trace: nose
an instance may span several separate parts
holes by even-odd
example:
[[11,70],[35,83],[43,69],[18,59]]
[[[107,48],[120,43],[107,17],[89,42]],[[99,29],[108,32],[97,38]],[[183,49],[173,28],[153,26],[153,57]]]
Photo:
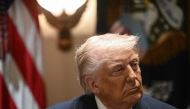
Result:
[[127,76],[126,81],[127,83],[134,82],[137,78],[137,76],[135,72],[130,65],[127,65]]

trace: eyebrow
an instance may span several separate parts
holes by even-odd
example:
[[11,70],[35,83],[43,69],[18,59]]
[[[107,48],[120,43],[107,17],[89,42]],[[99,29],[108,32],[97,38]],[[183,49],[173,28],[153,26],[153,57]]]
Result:
[[134,54],[129,58],[127,58],[123,60],[123,59],[112,60],[111,64],[108,65],[108,68],[112,68],[116,66],[121,65],[127,61],[129,62],[133,60],[137,60],[139,63],[139,59],[138,54]]
[[108,67],[109,69],[119,65],[122,65],[124,63],[120,60],[113,60],[115,61],[111,62],[112,63],[108,65]]
[[139,60],[138,54],[136,54],[132,55],[129,59],[129,61],[131,61],[136,59],[138,62]]

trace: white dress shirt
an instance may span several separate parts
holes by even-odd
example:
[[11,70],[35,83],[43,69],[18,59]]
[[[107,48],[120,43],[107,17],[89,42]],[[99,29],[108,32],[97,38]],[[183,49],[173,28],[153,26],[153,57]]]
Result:
[[97,105],[98,109],[107,109],[102,103],[96,95],[95,98]]
[[[109,109],[105,107],[96,95],[95,98],[97,105],[98,109]],[[132,108],[131,107],[131,109],[132,109]]]

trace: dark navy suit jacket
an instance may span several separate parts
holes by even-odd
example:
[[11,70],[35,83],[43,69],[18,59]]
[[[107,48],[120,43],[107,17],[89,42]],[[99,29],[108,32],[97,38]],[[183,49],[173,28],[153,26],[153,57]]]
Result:
[[[53,105],[47,108],[48,109],[98,109],[95,99],[94,95],[89,95],[85,94],[68,101],[67,101]],[[144,94],[143,95],[140,101],[131,109],[176,109],[176,108],[170,105],[155,99],[151,97]]]

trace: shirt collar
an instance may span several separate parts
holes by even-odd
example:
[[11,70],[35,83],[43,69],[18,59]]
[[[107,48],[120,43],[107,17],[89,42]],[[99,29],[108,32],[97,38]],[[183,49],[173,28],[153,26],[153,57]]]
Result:
[[97,105],[98,109],[107,109],[102,103],[96,95],[95,98]]
[[[95,98],[97,105],[98,109],[107,109],[102,103],[96,95]],[[132,108],[131,107],[131,109],[132,109]]]

